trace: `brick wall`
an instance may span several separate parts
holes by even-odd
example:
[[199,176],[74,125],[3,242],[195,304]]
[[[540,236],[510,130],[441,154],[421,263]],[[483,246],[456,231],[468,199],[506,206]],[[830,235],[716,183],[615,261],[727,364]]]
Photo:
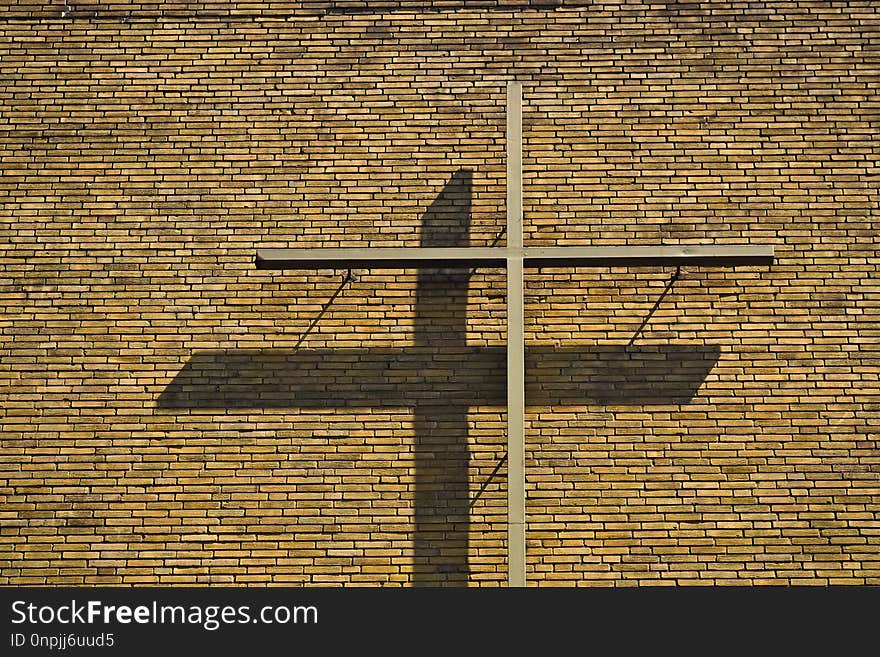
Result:
[[526,275],[528,575],[534,585],[880,583],[880,436],[880,290],[877,249],[880,16],[874,2],[591,3],[587,2],[383,2],[378,13],[345,2],[43,3],[2,1],[0,28],[0,584],[503,584],[505,579],[504,277],[502,271],[323,271],[308,275],[255,270],[256,246],[492,244],[504,240],[504,85],[510,79],[523,81],[526,244],[771,243],[778,257],[771,267],[688,268],[670,285],[670,267],[549,269]]

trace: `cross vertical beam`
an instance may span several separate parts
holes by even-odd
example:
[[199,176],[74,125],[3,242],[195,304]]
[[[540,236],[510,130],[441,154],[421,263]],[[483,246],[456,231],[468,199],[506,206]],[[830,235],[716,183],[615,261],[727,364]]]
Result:
[[513,587],[525,587],[526,581],[524,408],[525,404],[524,377],[524,311],[523,268],[524,264],[523,241],[522,186],[522,84],[511,81],[507,88],[506,156],[507,163],[506,181],[507,276],[507,420],[508,466],[508,586]]

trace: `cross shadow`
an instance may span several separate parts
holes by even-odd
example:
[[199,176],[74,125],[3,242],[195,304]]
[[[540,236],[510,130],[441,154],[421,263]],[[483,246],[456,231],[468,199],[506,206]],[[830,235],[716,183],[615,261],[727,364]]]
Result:
[[[417,281],[413,345],[405,348],[231,349],[195,352],[157,399],[159,409],[302,409],[408,407],[413,409],[415,438],[414,553],[414,584],[418,586],[459,586],[468,583],[469,505],[468,410],[476,406],[504,406],[506,402],[506,356],[504,347],[475,347],[467,344],[467,300],[471,270],[420,269]],[[526,399],[530,406],[583,406],[593,403],[638,405],[687,403],[719,358],[718,347],[697,345],[628,346],[623,344],[599,346],[530,347],[526,353]],[[421,245],[435,247],[467,246],[471,213],[472,173],[464,169],[457,172],[422,217]]]
[[[446,381],[432,391],[424,383],[418,386],[428,393],[426,402],[414,407],[415,471],[414,528],[414,563],[413,582],[414,586],[463,585],[468,581],[469,503],[468,403],[452,402],[444,393],[450,382]],[[413,343],[418,350],[460,352],[467,347],[467,305],[470,274],[468,270],[441,270],[419,268],[417,281]],[[472,199],[472,171],[462,168],[456,173],[421,218],[420,247],[466,247],[469,241]],[[451,379],[452,368],[444,379]]]
[[[447,407],[504,406],[506,402],[506,361],[505,348],[441,344],[392,349],[272,349],[199,351],[194,354],[157,399],[157,407],[169,409],[270,409],[297,408],[308,409],[406,407],[417,409],[434,405]],[[628,346],[623,344],[594,346],[528,347],[526,351],[526,397],[528,406],[645,405],[689,403],[720,355],[717,345],[656,345]]]

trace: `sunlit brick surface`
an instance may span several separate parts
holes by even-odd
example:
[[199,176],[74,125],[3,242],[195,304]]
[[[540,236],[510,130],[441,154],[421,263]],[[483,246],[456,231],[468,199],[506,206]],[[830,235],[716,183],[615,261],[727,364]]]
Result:
[[498,586],[507,578],[503,271],[365,271],[306,274],[256,271],[255,247],[501,244],[504,224],[504,93],[508,79],[524,85],[524,206],[526,246],[768,243],[777,249],[773,267],[689,268],[670,286],[671,268],[579,268],[526,274],[528,581],[534,585],[772,584],[880,583],[880,297],[877,214],[880,201],[880,12],[875,2],[379,2],[110,2],[91,5],[0,0],[0,584],[438,584]]

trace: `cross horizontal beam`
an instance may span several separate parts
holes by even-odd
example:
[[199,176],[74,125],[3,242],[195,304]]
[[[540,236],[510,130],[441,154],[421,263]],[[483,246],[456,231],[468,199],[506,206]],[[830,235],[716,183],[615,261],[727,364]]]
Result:
[[522,258],[524,267],[535,268],[558,266],[666,265],[709,264],[714,266],[759,265],[772,263],[774,252],[772,245],[730,245],[619,246],[547,247],[512,248],[508,247],[465,247],[457,248],[423,247],[347,248],[325,247],[290,249],[259,249],[256,255],[257,269],[283,269],[292,270],[382,268],[445,268],[506,267],[510,258]]
[[505,249],[496,247],[462,247],[458,248],[438,247],[345,248],[330,248],[318,247],[294,249],[259,249],[256,255],[256,265],[258,269],[328,269],[448,267],[465,269],[477,266],[494,267],[504,267],[506,262]]

